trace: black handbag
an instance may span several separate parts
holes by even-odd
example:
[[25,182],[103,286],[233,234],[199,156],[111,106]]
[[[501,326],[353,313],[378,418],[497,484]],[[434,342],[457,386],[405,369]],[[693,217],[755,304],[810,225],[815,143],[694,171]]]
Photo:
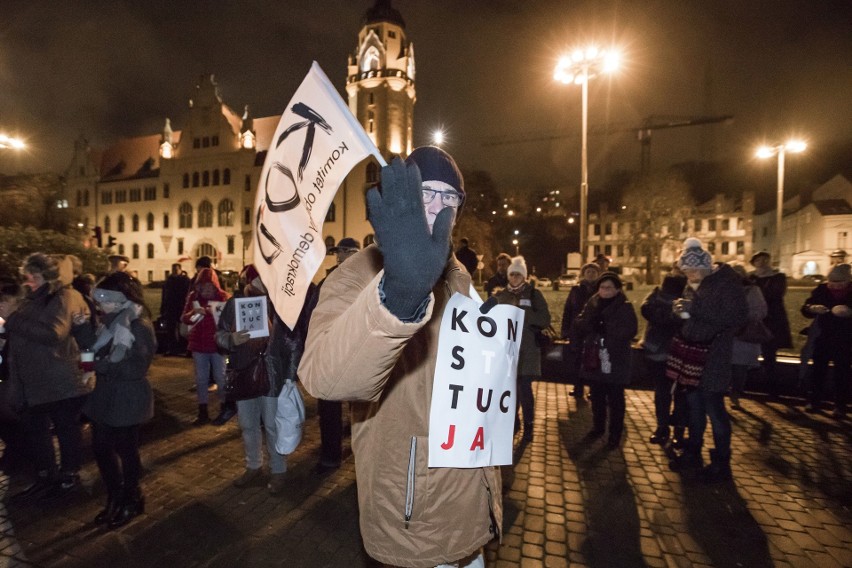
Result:
[[248,400],[269,394],[271,386],[264,350],[247,365],[240,369],[230,369],[226,370],[225,393],[227,400],[231,401]]

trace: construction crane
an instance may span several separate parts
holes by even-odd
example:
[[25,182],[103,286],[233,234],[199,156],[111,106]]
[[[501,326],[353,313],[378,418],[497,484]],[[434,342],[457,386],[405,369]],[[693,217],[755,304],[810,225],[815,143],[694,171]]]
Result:
[[733,120],[733,115],[711,116],[696,116],[692,117],[652,115],[645,118],[642,126],[636,129],[637,139],[640,143],[641,147],[640,160],[640,173],[644,175],[650,170],[651,144],[652,132],[656,130],[719,123],[723,122],[727,123]]
[[[636,126],[629,126],[625,123],[612,124],[605,126],[598,126],[589,128],[589,135],[609,134],[625,132],[634,132],[641,145],[640,162],[640,172],[645,175],[650,169],[651,134],[655,130],[729,122],[733,120],[733,115],[707,116],[681,116],[649,115],[643,119],[642,125]],[[580,133],[561,129],[548,132],[529,133],[518,137],[508,138],[500,137],[484,142],[483,146],[491,146],[532,142],[540,142],[575,137]]]

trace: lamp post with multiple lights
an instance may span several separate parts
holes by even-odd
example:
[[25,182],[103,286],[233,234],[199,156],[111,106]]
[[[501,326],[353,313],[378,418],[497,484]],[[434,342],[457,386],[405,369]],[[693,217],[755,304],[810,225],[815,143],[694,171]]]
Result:
[[787,152],[796,153],[802,152],[806,149],[807,145],[804,141],[792,139],[784,143],[773,145],[766,145],[759,147],[756,153],[757,158],[767,159],[777,155],[777,198],[776,221],[776,232],[774,246],[774,255],[775,261],[780,267],[781,257],[781,235],[783,211],[783,203],[785,160],[785,156]]
[[582,259],[586,257],[585,245],[587,238],[588,167],[587,143],[588,133],[588,84],[589,80],[601,74],[614,72],[619,66],[620,53],[615,49],[605,50],[595,46],[589,46],[572,51],[570,56],[562,57],[557,64],[554,73],[554,79],[565,84],[581,84],[582,97],[581,179],[580,198],[580,231],[579,246]]

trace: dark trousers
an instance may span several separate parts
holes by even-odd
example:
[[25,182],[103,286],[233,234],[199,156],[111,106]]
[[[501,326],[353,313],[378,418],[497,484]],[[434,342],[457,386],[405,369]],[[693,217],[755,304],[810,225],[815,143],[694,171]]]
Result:
[[54,447],[50,429],[51,421],[59,443],[61,463],[60,468],[61,473],[77,473],[82,465],[82,434],[80,424],[81,409],[86,397],[82,396],[34,406],[30,407],[23,418],[35,466],[40,473],[46,471],[53,476],[57,470]]
[[522,376],[517,378],[518,397],[519,407],[523,415],[523,423],[526,425],[532,425],[534,420],[534,397],[532,387],[533,377],[526,376]]
[[761,354],[763,359],[762,363],[762,367],[767,383],[768,393],[772,396],[778,395],[778,382],[775,373],[776,369],[777,349],[773,344],[769,343],[770,344],[761,344]]
[[725,406],[724,393],[708,392],[697,388],[687,392],[686,397],[688,405],[689,419],[688,423],[689,431],[689,437],[686,452],[700,456],[703,445],[703,438],[706,426],[708,416],[712,427],[715,449],[714,455],[724,461],[729,460],[731,453],[731,426],[730,417]]
[[810,402],[817,405],[822,401],[824,385],[828,374],[830,360],[834,362],[833,377],[835,405],[838,410],[845,411],[848,400],[848,394],[850,378],[850,363],[852,363],[852,352],[848,344],[844,345],[840,342],[821,342],[817,340],[813,356],[812,384],[810,395]]
[[672,393],[673,381],[665,376],[666,366],[666,361],[658,361],[646,360],[647,368],[654,379],[655,390],[654,391],[654,400],[656,421],[658,429],[668,428],[672,424],[671,407],[673,398]]
[[109,492],[114,495],[124,488],[128,491],[132,491],[138,488],[141,471],[141,463],[139,453],[139,425],[120,427],[114,427],[95,422],[92,431],[92,450],[102,478]]
[[590,392],[594,429],[600,431],[605,429],[607,418],[609,414],[609,440],[613,442],[620,441],[624,428],[625,406],[625,390],[624,385],[619,384],[592,382],[590,388]]
[[342,458],[342,439],[343,435],[342,402],[338,401],[329,401],[318,398],[318,412],[320,424],[321,443],[320,456],[320,463],[329,466],[336,466],[340,465]]

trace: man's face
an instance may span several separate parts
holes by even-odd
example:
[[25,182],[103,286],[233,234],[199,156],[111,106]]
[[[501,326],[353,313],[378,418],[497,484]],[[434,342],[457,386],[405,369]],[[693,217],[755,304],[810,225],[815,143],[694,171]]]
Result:
[[41,287],[45,283],[45,279],[41,273],[33,273],[24,271],[24,280],[23,285],[33,291],[34,291]]
[[451,207],[457,210],[462,202],[462,198],[461,194],[448,184],[444,182],[436,180],[430,180],[422,182],[422,189],[423,203],[426,215],[428,227],[431,235],[436,216],[446,207]]
[[[338,266],[342,263],[347,259],[360,251],[355,248],[342,247],[338,247],[336,254],[337,262]],[[431,232],[431,225],[430,230]]]
[[687,279],[689,284],[696,284],[700,283],[703,279],[705,275],[705,271],[703,269],[695,268],[683,268],[682,270]]
[[503,258],[497,259],[497,272],[504,275],[507,271],[510,264],[510,260]]
[[752,265],[758,270],[760,270],[770,265],[770,256],[762,255],[757,257],[752,261]]
[[599,278],[600,274],[599,270],[595,268],[586,268],[583,272],[583,278],[588,282],[594,282]]

